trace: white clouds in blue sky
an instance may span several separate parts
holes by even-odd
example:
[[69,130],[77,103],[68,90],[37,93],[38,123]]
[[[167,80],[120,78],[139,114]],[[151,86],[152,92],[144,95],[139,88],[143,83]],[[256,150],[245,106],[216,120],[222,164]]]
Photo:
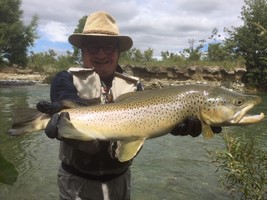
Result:
[[128,35],[134,40],[134,47],[144,50],[150,48],[154,49],[154,54],[160,55],[160,51],[176,51],[189,47],[188,40],[191,39],[199,40],[208,38],[211,34],[212,29],[216,27],[222,32],[223,28],[240,25],[242,21],[238,18],[241,14],[241,8],[244,4],[244,0],[234,0],[230,1],[220,0],[147,0],[118,0],[114,1],[106,0],[92,0],[88,1],[80,0],[22,0],[22,9],[24,13],[24,20],[27,23],[35,13],[39,16],[39,24],[38,31],[40,38],[37,42],[34,51],[45,51],[50,48],[62,53],[67,50],[71,50],[71,46],[68,43],[68,37],[76,27],[80,18],[95,11],[102,10],[110,12],[116,19],[119,25],[121,34]]

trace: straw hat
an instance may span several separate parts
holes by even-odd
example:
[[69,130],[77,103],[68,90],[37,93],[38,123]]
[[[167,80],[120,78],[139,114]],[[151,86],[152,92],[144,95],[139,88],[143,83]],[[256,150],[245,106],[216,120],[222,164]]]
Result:
[[99,12],[95,12],[88,16],[82,33],[74,33],[70,35],[68,39],[71,44],[79,48],[83,47],[82,46],[82,42],[83,38],[98,37],[103,37],[118,38],[120,46],[120,51],[125,51],[131,48],[133,44],[133,42],[131,38],[127,36],[119,35],[119,29],[117,24],[115,20],[111,15],[106,12],[101,11]]

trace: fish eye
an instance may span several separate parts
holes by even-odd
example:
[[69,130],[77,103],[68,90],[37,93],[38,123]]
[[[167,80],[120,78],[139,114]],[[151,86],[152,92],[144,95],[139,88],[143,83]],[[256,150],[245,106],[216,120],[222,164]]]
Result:
[[241,99],[237,99],[236,101],[235,99],[235,105],[240,106],[244,103],[243,102]]

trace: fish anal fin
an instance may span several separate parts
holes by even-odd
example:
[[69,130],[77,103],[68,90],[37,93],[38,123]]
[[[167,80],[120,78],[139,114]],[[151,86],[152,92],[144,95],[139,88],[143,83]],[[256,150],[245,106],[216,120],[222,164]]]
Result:
[[91,137],[90,136],[89,134],[85,134],[75,128],[75,127],[67,117],[63,116],[62,118],[61,116],[58,126],[58,132],[59,136],[64,138],[71,139],[79,140],[84,141],[90,141],[95,139]]
[[214,135],[214,133],[211,128],[210,125],[207,124],[202,122],[202,134],[204,138],[205,139],[209,139],[213,137]]
[[126,141],[118,141],[117,144],[118,145],[116,151],[115,149],[116,156],[120,162],[125,162],[129,160],[130,160],[135,157],[140,150],[145,140],[146,139],[140,139],[142,140]]

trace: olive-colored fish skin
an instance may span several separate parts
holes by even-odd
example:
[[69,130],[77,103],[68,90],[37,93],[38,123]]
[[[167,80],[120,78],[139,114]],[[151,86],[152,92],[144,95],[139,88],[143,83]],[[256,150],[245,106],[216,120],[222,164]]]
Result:
[[[90,136],[96,139],[113,139],[115,137],[122,140],[127,139],[156,137],[160,135],[164,132],[165,134],[173,129],[176,125],[180,123],[186,118],[190,116],[196,117],[205,123],[210,125],[219,126],[234,125],[239,121],[233,121],[232,117],[240,110],[249,105],[257,105],[260,101],[260,97],[251,95],[246,95],[229,91],[219,87],[208,86],[204,85],[187,85],[148,91],[138,92],[121,101],[111,104],[89,107],[86,109],[82,108],[71,110],[65,110],[70,113],[72,125],[76,123],[72,121],[77,119],[77,123],[82,122],[92,130],[95,130],[95,135],[91,133]],[[81,132],[87,131],[83,129]]]
[[[260,97],[251,95],[247,95],[234,92],[218,87],[206,85],[185,85],[155,90],[137,92],[123,95],[116,100],[115,103],[102,105],[76,108],[63,110],[63,112],[69,112],[71,120],[64,118],[60,120],[58,127],[59,134],[64,138],[89,141],[97,139],[104,140],[118,141],[118,148],[116,152],[118,159],[123,162],[128,160],[135,156],[146,139],[157,137],[167,134],[174,128],[188,117],[196,117],[202,122],[202,132],[205,138],[209,138],[214,136],[210,126],[219,126],[246,125],[259,122],[264,118],[264,114],[249,116],[244,116],[247,112],[261,101]],[[39,128],[45,126],[47,121],[41,126],[39,121]]]

